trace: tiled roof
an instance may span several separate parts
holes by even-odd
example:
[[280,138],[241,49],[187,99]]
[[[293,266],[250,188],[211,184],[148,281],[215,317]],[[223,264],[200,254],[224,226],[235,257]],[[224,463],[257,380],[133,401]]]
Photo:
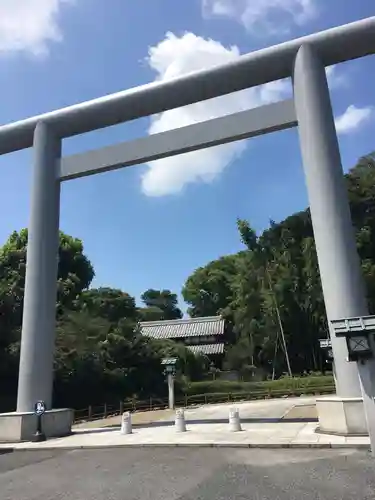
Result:
[[208,355],[215,354],[222,354],[224,351],[224,344],[222,343],[218,343],[214,344],[210,344],[192,345],[187,345],[185,346],[195,354],[201,353],[202,354]]
[[157,339],[173,339],[199,336],[218,335],[224,334],[225,321],[219,316],[215,316],[211,317],[194,318],[164,321],[140,322],[141,331],[143,335]]

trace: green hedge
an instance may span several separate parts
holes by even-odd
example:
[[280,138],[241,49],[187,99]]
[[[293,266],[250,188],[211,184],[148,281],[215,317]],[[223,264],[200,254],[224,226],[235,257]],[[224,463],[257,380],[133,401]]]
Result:
[[335,389],[333,384],[327,386],[298,388],[292,389],[277,389],[259,390],[250,392],[218,393],[212,393],[198,394],[187,396],[183,399],[178,399],[177,404],[182,406],[187,404],[187,406],[197,404],[218,403],[253,400],[257,399],[274,398],[285,396],[295,396],[323,394],[333,394]]
[[186,385],[185,391],[187,395],[197,395],[225,393],[237,393],[241,392],[250,394],[251,392],[273,390],[283,390],[310,389],[334,385],[334,381],[332,375],[320,376],[311,376],[295,378],[291,378],[287,377],[272,381],[252,382],[222,381],[224,380],[193,382]]

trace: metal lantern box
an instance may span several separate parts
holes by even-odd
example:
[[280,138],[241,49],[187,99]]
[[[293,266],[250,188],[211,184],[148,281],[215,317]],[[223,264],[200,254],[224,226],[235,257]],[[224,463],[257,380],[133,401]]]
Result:
[[372,349],[370,336],[375,333],[375,316],[366,316],[362,317],[356,317],[330,321],[337,337],[345,337],[347,342],[348,352],[348,361],[358,361],[368,359],[373,357],[373,353]]
[[176,366],[178,359],[176,358],[163,358],[161,364],[165,366],[165,373],[168,374],[175,374],[176,372]]

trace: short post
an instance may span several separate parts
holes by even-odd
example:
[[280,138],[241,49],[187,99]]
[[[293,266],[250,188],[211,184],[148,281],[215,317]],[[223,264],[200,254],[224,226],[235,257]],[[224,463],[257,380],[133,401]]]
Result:
[[168,393],[169,409],[171,409],[173,410],[175,405],[174,400],[174,376],[172,373],[168,373]]
[[237,432],[242,430],[240,421],[239,410],[238,408],[230,408],[229,413],[229,430],[232,432]]
[[133,433],[132,432],[132,428],[131,413],[129,412],[124,412],[122,416],[121,430],[121,434],[125,435]]
[[43,431],[42,428],[42,416],[45,412],[46,410],[46,406],[44,401],[38,401],[37,403],[36,401],[34,408],[34,412],[36,416],[36,423],[37,423],[36,427],[36,431],[32,438],[32,442],[39,442],[46,441],[46,436]]
[[184,411],[183,409],[178,409],[177,411],[176,409],[175,422],[175,426],[176,432],[186,432],[186,424],[185,420]]

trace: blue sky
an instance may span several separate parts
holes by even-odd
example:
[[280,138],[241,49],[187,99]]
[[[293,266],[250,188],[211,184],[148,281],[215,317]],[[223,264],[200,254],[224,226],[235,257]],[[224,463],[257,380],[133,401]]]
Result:
[[[373,15],[375,11],[373,0],[346,2],[339,0],[177,0],[110,0],[2,0],[0,7],[0,122],[5,123],[149,82],[234,59],[244,53],[317,31]],[[296,129],[226,146],[221,150],[211,149],[157,162],[67,182],[62,185],[61,230],[83,240],[86,253],[95,267],[96,277],[93,285],[119,287],[138,298],[146,288],[168,288],[179,293],[184,282],[194,269],[222,255],[238,251],[241,247],[235,225],[236,217],[247,218],[258,231],[265,228],[270,218],[277,221],[308,206]],[[328,74],[344,167],[346,171],[358,157],[375,149],[375,97],[374,90],[375,60],[374,56],[336,66]],[[110,144],[288,97],[290,90],[289,81],[163,114],[153,119],[143,119],[64,141],[64,154],[70,154]],[[12,231],[27,227],[28,221],[31,149],[0,157],[0,243],[4,242]]]

